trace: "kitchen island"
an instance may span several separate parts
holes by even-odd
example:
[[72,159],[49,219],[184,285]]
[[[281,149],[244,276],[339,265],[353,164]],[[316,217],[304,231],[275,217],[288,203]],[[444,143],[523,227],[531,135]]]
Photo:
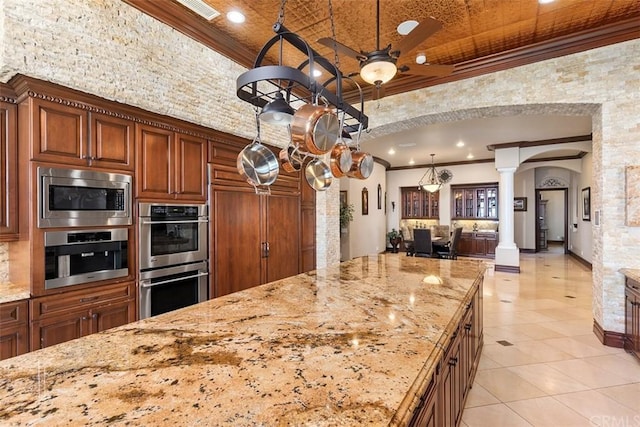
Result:
[[453,357],[446,359],[456,345],[461,357],[470,353],[461,383],[468,389],[482,345],[481,296],[485,264],[479,261],[426,259],[384,254],[355,259],[342,264],[281,280],[0,362],[0,424],[85,425],[121,424],[148,425],[406,425],[416,421],[439,383],[438,406],[446,410],[451,390],[460,388],[446,385],[448,369],[453,369]]

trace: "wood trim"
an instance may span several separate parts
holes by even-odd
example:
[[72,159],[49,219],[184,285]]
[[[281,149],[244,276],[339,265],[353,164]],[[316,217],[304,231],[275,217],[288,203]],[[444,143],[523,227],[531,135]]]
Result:
[[596,336],[603,345],[611,347],[620,348],[624,348],[624,342],[625,334],[620,332],[606,331],[600,326],[598,322],[594,318],[593,327],[593,331]]
[[576,142],[592,141],[592,133],[587,135],[583,135],[550,139],[530,141],[519,141],[489,145],[486,147],[488,151],[494,151],[498,149],[509,148],[515,148],[513,147],[521,148],[538,146],[562,144]]
[[534,249],[527,249],[519,248],[520,253],[525,253],[532,254],[536,253],[536,250]]
[[573,258],[580,263],[591,270],[592,270],[592,264],[578,255],[572,251],[569,250],[568,253]]
[[495,264],[494,271],[499,272],[518,273],[519,275],[520,271],[520,267],[518,266],[513,266],[499,265]]

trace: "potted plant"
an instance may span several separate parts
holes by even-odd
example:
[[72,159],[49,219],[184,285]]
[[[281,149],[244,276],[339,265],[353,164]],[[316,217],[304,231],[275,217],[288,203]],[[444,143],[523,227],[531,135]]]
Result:
[[402,235],[401,231],[397,231],[394,227],[391,231],[387,233],[387,237],[392,248],[392,253],[397,253],[398,251],[398,246],[402,241]]
[[354,208],[353,204],[346,204],[342,205],[341,204],[339,217],[340,221],[340,228],[343,233],[346,232],[347,227],[350,222],[353,221],[353,216]]

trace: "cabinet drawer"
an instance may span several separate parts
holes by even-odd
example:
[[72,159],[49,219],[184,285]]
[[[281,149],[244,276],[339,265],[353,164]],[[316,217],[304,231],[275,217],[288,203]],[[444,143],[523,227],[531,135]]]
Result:
[[21,301],[5,303],[0,305],[0,324],[3,328],[18,325],[22,323],[26,323],[28,319],[28,307],[27,300],[21,300]]
[[135,284],[132,282],[118,284],[93,288],[36,298],[31,300],[32,320],[34,320],[67,312],[78,309],[89,309],[95,306],[100,305],[113,300],[133,298],[135,293]]

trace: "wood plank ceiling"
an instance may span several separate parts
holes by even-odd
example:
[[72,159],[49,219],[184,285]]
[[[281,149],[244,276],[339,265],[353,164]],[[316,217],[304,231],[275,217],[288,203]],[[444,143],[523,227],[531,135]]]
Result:
[[[428,77],[400,74],[385,85],[385,93],[389,95],[461,79],[640,37],[640,0],[556,0],[549,4],[540,4],[535,0],[380,0],[379,31],[381,48],[398,43],[403,36],[397,33],[397,25],[407,20],[421,21],[431,15],[443,24],[443,28],[410,51],[402,54],[398,63],[417,67],[414,61],[417,53],[425,53],[429,63],[455,65],[455,71],[447,77]],[[252,67],[257,54],[265,43],[275,35],[272,28],[278,17],[281,2],[277,0],[203,0],[222,14],[209,22],[174,0],[122,0],[127,3],[162,21],[248,68]],[[372,0],[331,0],[336,39],[357,51],[371,51],[376,49],[376,2]],[[316,42],[320,37],[332,37],[329,0],[285,0],[283,24],[291,31],[299,35],[315,50],[332,62],[336,59],[333,50]],[[307,57],[286,45],[282,57],[282,65],[297,66]],[[346,74],[360,70],[357,60],[339,54],[339,68]],[[233,24],[224,17],[227,12],[236,9],[246,16],[245,24]],[[279,49],[271,48],[263,64],[279,62]],[[356,101],[354,86],[346,88],[346,100]],[[366,98],[371,96],[372,86],[364,84]]]

